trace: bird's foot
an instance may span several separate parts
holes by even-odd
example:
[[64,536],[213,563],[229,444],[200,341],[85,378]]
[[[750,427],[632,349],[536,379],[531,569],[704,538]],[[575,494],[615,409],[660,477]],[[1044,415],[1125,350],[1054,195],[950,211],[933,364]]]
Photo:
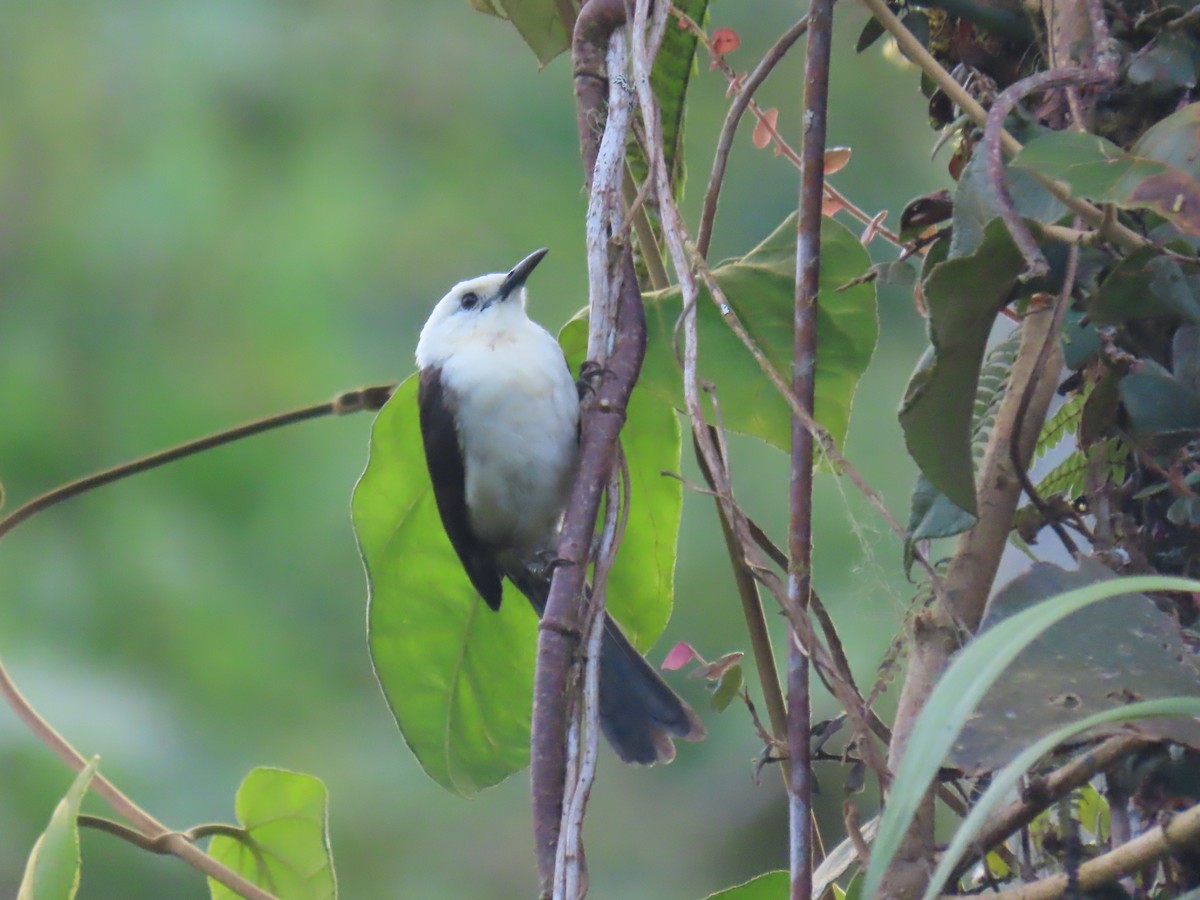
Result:
[[594,394],[600,382],[605,375],[611,374],[611,370],[593,360],[586,360],[581,363],[579,377],[576,382],[579,395],[581,400],[588,394]]

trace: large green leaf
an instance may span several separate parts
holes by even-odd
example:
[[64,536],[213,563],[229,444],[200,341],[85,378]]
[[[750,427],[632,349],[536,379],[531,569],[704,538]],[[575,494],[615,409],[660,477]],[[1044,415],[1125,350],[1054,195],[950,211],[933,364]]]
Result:
[[[403,736],[427,773],[442,785],[466,797],[496,783],[528,763],[533,668],[536,643],[536,619],[527,600],[507,584],[501,611],[491,612],[474,591],[441,526],[428,477],[419,431],[415,379],[407,380],[375,419],[368,466],[356,489],[353,504],[354,523],[370,581],[369,640],[375,670]],[[607,605],[637,646],[645,650],[662,632],[671,611],[676,544],[682,505],[681,485],[660,473],[679,470],[681,441],[673,410],[654,396],[640,391],[634,394],[623,439],[631,480],[632,501],[625,538],[609,578]],[[572,347],[569,334],[563,335],[569,349],[581,356],[583,344]]]
[[[1200,676],[1174,617],[1163,611],[1145,594],[1125,594],[1099,602],[1056,623],[1032,641],[994,682],[954,742],[947,764],[973,777],[992,772],[1011,762],[1025,747],[1061,727],[1064,723],[1127,704],[1130,698],[1149,700],[1200,693]],[[983,633],[1009,617],[1066,591],[1115,578],[1111,569],[1095,560],[1084,556],[1075,571],[1040,561],[992,596],[979,630]],[[1155,735],[1200,748],[1200,723],[1186,720],[1158,722],[1152,730]]]
[[923,285],[929,312],[930,346],[910,380],[899,414],[909,452],[928,481],[947,496],[952,503],[972,516],[976,511],[974,473],[971,446],[973,414],[978,378],[994,318],[1005,305],[1024,264],[1003,222],[994,218],[986,227],[982,241],[972,254],[948,259],[933,268]]
[[356,534],[369,578],[369,644],[375,671],[406,742],[430,777],[451,790],[469,797],[527,764],[536,619],[527,601],[507,584],[501,611],[493,613],[473,589],[442,527],[429,480],[419,429],[415,377],[404,382],[377,416],[372,431],[369,463],[355,490],[352,507]]
[[28,858],[24,875],[18,891],[17,900],[72,900],[79,888],[81,863],[77,819],[81,803],[96,772],[98,759],[94,758],[76,777],[66,794],[56,807],[46,828],[37,840]]
[[975,638],[961,651],[941,677],[921,711],[893,781],[893,787],[874,844],[862,893],[866,897],[876,897],[884,876],[958,733],[989,688],[1019,652],[1048,628],[1074,612],[1109,597],[1144,591],[1200,591],[1200,581],[1164,576],[1137,576],[1115,579],[1072,590],[1016,614]]
[[[1152,209],[1188,234],[1200,236],[1200,185],[1197,181],[1194,162],[1188,166],[1186,159],[1194,160],[1197,146],[1193,114],[1184,110],[1159,123],[1148,142],[1144,136],[1131,154],[1102,137],[1073,131],[1054,132],[1031,140],[1011,163],[1014,168],[1032,171],[1065,182],[1074,196],[1128,208]],[[1177,163],[1153,157],[1159,153],[1179,159]]]
[[469,0],[470,5],[478,11],[510,20],[542,66],[570,47],[571,31],[578,6],[577,0]]
[[[822,223],[821,290],[818,314],[815,417],[840,444],[845,438],[855,389],[871,358],[877,335],[874,286],[862,283],[837,291],[870,267],[869,257],[855,236],[841,224],[825,218]],[[713,273],[745,327],[788,383],[791,365],[796,244],[796,216],[789,216],[768,238],[742,258],[725,261]],[[783,450],[790,446],[790,407],[763,374],[752,356],[730,329],[705,290],[698,301],[697,315],[700,352],[699,375],[716,385],[726,425],[735,431],[754,435]],[[683,409],[682,379],[672,340],[681,302],[679,287],[646,295],[649,341],[639,388],[654,393],[677,408]],[[578,320],[567,327],[583,329],[585,324]]]
[[786,870],[778,870],[761,874],[742,884],[709,895],[708,900],[786,900],[790,890],[790,876]]
[[[324,784],[313,776],[272,768],[256,768],[247,775],[238,789],[235,805],[237,820],[246,833],[242,839],[221,835],[212,838],[208,850],[212,857],[274,895],[289,900],[325,900],[338,896],[327,830],[328,793]],[[241,896],[210,878],[209,884],[213,900],[233,900]]]

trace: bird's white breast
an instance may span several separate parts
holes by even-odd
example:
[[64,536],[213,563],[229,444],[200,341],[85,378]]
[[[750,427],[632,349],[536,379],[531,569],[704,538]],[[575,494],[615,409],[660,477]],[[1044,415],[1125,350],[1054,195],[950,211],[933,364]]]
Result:
[[442,364],[442,378],[455,397],[459,436],[464,456],[467,502],[472,528],[479,537],[500,549],[514,551],[524,559],[555,546],[559,521],[576,465],[579,406],[576,386],[556,341],[543,329],[523,316],[511,326],[461,342]]

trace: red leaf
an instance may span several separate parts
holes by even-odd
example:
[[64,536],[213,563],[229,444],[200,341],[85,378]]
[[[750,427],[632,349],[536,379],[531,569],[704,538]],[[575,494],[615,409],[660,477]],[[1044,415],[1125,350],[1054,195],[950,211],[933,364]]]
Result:
[[681,669],[694,659],[702,661],[702,657],[686,642],[681,641],[671,649],[661,664],[661,669],[665,671],[673,671]]
[[740,44],[740,38],[734,30],[727,28],[719,28],[714,31],[711,36],[709,45],[712,52],[718,55],[724,55],[736,49]]
[[752,135],[754,146],[759,149],[765,149],[773,140],[773,133],[779,114],[778,108],[772,108],[763,112],[757,123]]

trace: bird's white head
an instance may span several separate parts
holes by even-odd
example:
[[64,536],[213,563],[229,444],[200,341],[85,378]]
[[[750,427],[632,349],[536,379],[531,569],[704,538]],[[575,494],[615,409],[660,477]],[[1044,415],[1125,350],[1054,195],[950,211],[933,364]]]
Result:
[[496,336],[509,329],[518,329],[530,323],[526,311],[525,281],[549,250],[542,248],[529,255],[509,272],[483,275],[457,284],[436,304],[421,332],[416,351],[417,366],[421,368],[442,363],[461,347],[480,340],[494,340]]

